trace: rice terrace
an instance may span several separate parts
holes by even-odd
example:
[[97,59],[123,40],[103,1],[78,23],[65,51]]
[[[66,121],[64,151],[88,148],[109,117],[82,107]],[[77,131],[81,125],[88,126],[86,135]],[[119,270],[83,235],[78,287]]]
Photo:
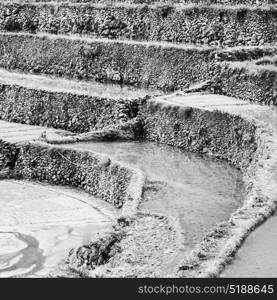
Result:
[[0,277],[105,277],[151,277],[155,278],[222,277],[277,277],[276,249],[277,243],[277,91],[277,0],[115,0],[44,0],[16,1],[2,0],[0,4]]

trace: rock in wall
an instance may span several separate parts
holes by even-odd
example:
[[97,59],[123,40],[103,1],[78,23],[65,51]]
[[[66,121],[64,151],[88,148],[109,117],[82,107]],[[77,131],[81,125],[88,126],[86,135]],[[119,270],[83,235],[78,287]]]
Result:
[[[18,157],[19,152],[19,148],[15,145],[7,142],[1,139],[0,140],[0,171],[6,169],[8,169],[13,168]],[[0,177],[1,179],[1,175],[0,173]]]

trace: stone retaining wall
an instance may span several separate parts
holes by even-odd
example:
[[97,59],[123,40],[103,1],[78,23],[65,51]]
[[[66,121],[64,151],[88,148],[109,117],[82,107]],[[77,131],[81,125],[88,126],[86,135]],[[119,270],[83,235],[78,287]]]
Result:
[[106,156],[88,151],[83,151],[51,146],[40,143],[28,143],[21,146],[20,154],[13,169],[13,175],[17,178],[32,180],[37,180],[57,185],[68,185],[83,189],[89,193],[98,197],[112,204],[117,208],[121,208],[127,203],[123,211],[123,215],[129,216],[135,212],[135,208],[141,196],[141,192],[143,183],[143,178],[137,170],[126,167],[123,165],[112,161]]
[[230,63],[221,63],[218,67],[214,79],[218,92],[225,95],[259,103],[271,105],[277,106],[277,66],[259,66],[254,63],[248,62],[243,63],[237,62],[232,62]]
[[[219,225],[203,239],[202,243],[192,252],[191,256],[184,255],[184,261],[179,269],[178,276],[190,277],[203,276],[216,276],[227,262],[230,261],[237,248],[248,234],[252,230],[272,213],[276,206],[276,181],[274,176],[269,176],[276,164],[276,155],[275,134],[266,126],[264,127],[240,116],[222,111],[184,107],[176,105],[163,103],[156,99],[142,104],[140,114],[145,117],[145,138],[188,150],[210,154],[225,159],[243,171],[248,193],[247,198],[241,207],[234,214],[229,221]],[[29,143],[21,146],[21,152],[14,168],[14,175],[23,179],[38,180],[56,184],[65,184],[85,189],[90,193],[100,197],[118,207],[123,207],[123,216],[134,216],[141,198],[144,184],[144,175],[119,163],[113,162],[107,157],[90,152],[56,147],[38,143]],[[102,250],[110,255],[109,250],[111,245],[109,241],[117,243],[124,237],[124,232],[128,235],[128,227],[119,227],[119,236],[115,233],[111,233],[105,240],[100,239],[86,246],[85,252],[79,251],[82,247],[71,253],[71,257],[76,262],[83,262],[88,253],[96,254],[95,260],[88,260],[92,264],[96,263],[97,257],[103,252],[95,252],[94,248],[98,249],[99,243],[104,245]]]
[[250,163],[257,148],[255,140],[256,129],[255,125],[239,116],[233,115],[215,110],[211,111],[189,107],[182,107],[172,104],[166,104],[161,101],[155,99],[146,103],[141,113],[145,119],[145,138],[148,140],[163,143],[190,151],[194,152],[210,154],[214,156],[228,161],[235,166],[241,169],[245,169]]
[[115,39],[123,39],[157,41],[181,43],[203,44],[213,46],[262,45],[268,43],[277,43],[276,29],[277,15],[277,9],[257,9],[241,7],[207,6],[194,6],[176,7],[168,5],[164,6],[155,6],[127,5],[117,6],[90,5],[75,5],[65,4],[58,6],[54,4],[45,5],[25,4],[1,4],[0,9],[0,29],[10,31],[47,32],[53,34],[84,34],[96,37]]
[[103,82],[112,81],[121,84],[125,84],[148,87],[151,86],[167,90],[171,90],[189,86],[190,84],[205,80],[209,77],[209,72],[210,64],[213,59],[213,48],[181,47],[176,47],[168,45],[155,45],[140,43],[136,43],[104,41],[97,41],[88,39],[70,38],[64,38],[56,36],[46,36],[24,35],[11,34],[11,35],[0,34],[0,67],[10,69],[15,69],[28,72],[45,74],[89,80],[94,80]]
[[116,100],[99,97],[95,97],[84,95],[79,95],[70,93],[54,92],[26,88],[15,85],[6,85],[0,83],[0,119],[15,122],[33,125],[38,125],[68,130],[72,132],[81,133],[93,130],[101,129],[109,125],[113,125],[121,121],[126,121],[136,116],[138,105],[136,101],[127,99],[121,100]]

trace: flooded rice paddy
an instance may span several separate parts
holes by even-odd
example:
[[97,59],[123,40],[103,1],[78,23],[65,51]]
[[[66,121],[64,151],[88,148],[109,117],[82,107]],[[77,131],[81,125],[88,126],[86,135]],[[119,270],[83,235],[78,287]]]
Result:
[[67,255],[70,249],[81,245],[93,239],[97,234],[111,229],[113,211],[100,200],[95,199],[84,192],[68,188],[24,181],[6,180],[0,181],[0,277],[23,276],[44,276],[55,270],[57,266]]
[[106,154],[112,157],[116,160],[124,163],[132,167],[138,168],[145,172],[148,180],[144,193],[144,198],[140,208],[143,211],[148,211],[163,214],[173,218],[178,224],[182,231],[184,244],[188,250],[197,244],[203,237],[216,223],[228,220],[230,216],[240,205],[244,199],[245,192],[240,171],[232,167],[227,163],[222,161],[183,151],[169,146],[146,142],[90,142],[74,144],[64,147],[73,147],[79,149],[84,149]]

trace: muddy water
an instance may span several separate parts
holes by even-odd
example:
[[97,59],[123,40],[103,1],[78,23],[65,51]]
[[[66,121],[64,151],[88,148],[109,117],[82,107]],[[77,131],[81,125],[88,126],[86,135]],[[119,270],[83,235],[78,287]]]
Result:
[[147,185],[144,195],[144,200],[140,208],[141,210],[164,214],[172,217],[177,223],[182,231],[184,246],[189,250],[203,238],[204,234],[208,232],[216,223],[227,220],[232,212],[240,205],[244,198],[245,193],[242,181],[241,173],[224,162],[217,160],[190,153],[164,145],[157,145],[153,143],[129,142],[112,142],[97,143],[82,143],[70,145],[70,147],[81,148],[107,154],[131,166],[139,168],[145,172],[150,182]]
[[107,205],[102,201],[93,198],[84,192],[63,187],[52,186],[36,183],[22,181],[8,180],[0,181],[0,277],[21,276],[44,276],[56,270],[57,266],[67,255],[69,250],[73,247],[79,246],[91,240],[100,233],[111,229],[112,220],[115,212]]
[[226,267],[226,268],[221,275],[221,277],[253,277],[251,278],[260,277],[277,277],[277,262],[276,258],[277,240],[277,213],[276,213],[271,217],[263,224],[250,234],[245,241],[243,245],[238,251],[232,264]]
[[148,89],[138,88],[130,86],[110,83],[87,82],[69,79],[59,78],[48,76],[28,74],[19,73],[15,72],[10,72],[4,69],[0,68],[0,82],[6,84],[16,84],[28,88],[36,89],[53,92],[69,92],[77,94],[109,98],[115,99],[132,98],[136,98],[144,97],[148,95],[160,95],[164,93],[153,89]]

